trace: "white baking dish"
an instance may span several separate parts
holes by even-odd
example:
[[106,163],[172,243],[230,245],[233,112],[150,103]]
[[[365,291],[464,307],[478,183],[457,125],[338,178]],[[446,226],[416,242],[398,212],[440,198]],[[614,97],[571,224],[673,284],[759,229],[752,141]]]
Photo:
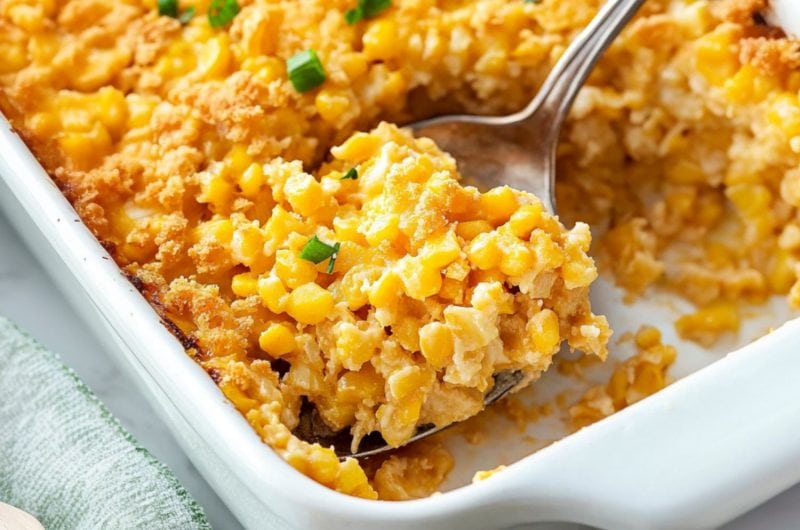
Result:
[[[525,458],[487,480],[422,500],[398,503],[359,500],[336,493],[299,474],[263,444],[199,366],[185,354],[179,342],[163,327],[156,313],[126,279],[6,121],[0,115],[0,205],[43,264],[124,367],[132,371],[201,473],[246,526],[253,528],[296,528],[487,529],[540,521],[575,521],[607,528],[705,528],[717,526],[800,481],[800,321],[794,321],[750,345],[681,380],[655,396]],[[642,308],[623,308],[607,286],[601,288],[605,301],[599,311],[614,310],[618,320],[643,313]],[[683,371],[689,371],[714,359],[701,353],[687,358]]]

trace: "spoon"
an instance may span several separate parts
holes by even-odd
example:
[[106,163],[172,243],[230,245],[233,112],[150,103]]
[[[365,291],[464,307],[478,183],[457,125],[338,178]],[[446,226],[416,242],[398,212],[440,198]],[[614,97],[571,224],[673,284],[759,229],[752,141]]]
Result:
[[[417,135],[433,139],[441,149],[455,157],[461,174],[467,177],[466,182],[485,189],[503,185],[528,191],[540,198],[551,213],[556,213],[554,190],[556,149],[562,124],[577,94],[600,57],[645,0],[609,0],[584,30],[575,38],[548,76],[534,99],[521,111],[505,116],[448,115],[414,123],[407,126]],[[356,452],[351,451],[352,437],[347,429],[334,433],[325,423],[312,405],[307,402],[301,411],[299,423],[293,433],[302,439],[331,448],[341,457],[369,457],[393,450],[376,431],[362,439]],[[485,407],[498,400],[521,383],[525,377],[521,371],[503,371],[494,375],[494,384],[484,397]],[[416,433],[406,443],[420,440],[448,426],[420,425]]]

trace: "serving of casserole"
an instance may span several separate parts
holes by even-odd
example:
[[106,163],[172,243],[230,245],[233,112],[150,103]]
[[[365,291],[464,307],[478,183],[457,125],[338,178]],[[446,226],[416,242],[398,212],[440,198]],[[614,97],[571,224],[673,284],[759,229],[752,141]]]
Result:
[[[477,416],[497,371],[520,370],[527,385],[542,376],[562,347],[618,362],[606,383],[589,385],[567,405],[572,426],[590,425],[666,387],[676,350],[662,343],[661,333],[707,348],[731,340],[774,294],[800,301],[797,277],[800,254],[800,45],[764,21],[765,2],[744,0],[650,0],[608,52],[577,99],[559,145],[558,197],[561,217],[548,214],[535,196],[508,188],[480,190],[463,185],[454,160],[425,138],[414,138],[397,125],[453,110],[496,115],[524,106],[573,36],[591,19],[602,1],[453,0],[140,2],[0,0],[0,110],[84,222],[76,228],[65,204],[19,141],[4,130],[1,170],[7,185],[76,277],[115,336],[150,382],[188,446],[193,429],[203,440],[191,452],[244,520],[253,524],[274,511],[293,523],[325,520],[345,527],[355,514],[377,523],[391,512],[399,524],[444,524],[457,507],[488,505],[502,483],[543,487],[551,455],[597,440],[591,454],[670,437],[679,451],[688,398],[718,372],[735,381],[753,353],[730,357],[662,391],[673,400],[654,428],[652,414],[622,427],[620,422],[659,409],[668,398],[648,400],[532,456],[537,476],[522,474],[523,462],[469,488],[424,501],[416,513],[350,499],[335,510],[292,514],[259,496],[256,481],[292,507],[304,481],[298,474],[282,489],[271,477],[275,456],[254,444],[254,432],[294,468],[329,488],[360,498],[396,500],[424,497],[441,488],[454,459],[438,442],[364,464],[294,435],[302,411],[311,406],[329,429],[351,433],[354,451],[364,436],[380,434],[389,445],[402,446],[421,424],[444,425]],[[657,309],[634,338],[638,353],[625,361],[605,317],[593,314],[588,292],[600,269],[638,308],[667,293],[679,300],[680,314],[665,318]],[[509,493],[508,503],[526,502],[527,510],[510,510],[501,524],[554,517],[612,525],[631,514],[617,506],[568,515],[557,483],[535,501]],[[716,523],[797,479],[786,471],[760,492],[704,513]],[[788,353],[775,342],[793,331],[792,325],[751,346],[778,358]],[[576,458],[558,479],[588,500],[610,496],[574,487]],[[180,347],[188,357],[142,352],[154,346]],[[723,474],[695,481],[719,495]],[[759,442],[750,429],[741,429],[728,443],[744,440]],[[671,519],[657,510],[628,524]],[[215,384],[241,416],[208,391]],[[707,421],[693,431],[698,441],[715,423]],[[107,253],[115,262],[81,265]],[[596,475],[597,463],[583,466],[585,478]],[[124,330],[126,317],[145,326]],[[477,518],[472,527],[502,522]],[[155,311],[136,298],[131,283]],[[227,460],[231,450],[249,459]],[[489,458],[475,469],[497,465]],[[243,417],[254,431],[242,432]],[[774,383],[772,392],[792,391]]]

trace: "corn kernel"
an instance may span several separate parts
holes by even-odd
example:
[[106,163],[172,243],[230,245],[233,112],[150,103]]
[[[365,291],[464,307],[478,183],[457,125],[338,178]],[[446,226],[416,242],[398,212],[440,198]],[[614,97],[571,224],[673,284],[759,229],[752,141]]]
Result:
[[287,297],[287,291],[280,279],[274,276],[267,276],[259,279],[257,286],[258,293],[264,305],[272,312],[276,314],[281,314],[284,310]]
[[521,206],[518,210],[513,213],[507,223],[512,233],[521,239],[528,239],[532,231],[539,226],[543,214],[544,208],[541,202]]
[[250,198],[256,197],[265,183],[262,165],[255,163],[251,163],[241,175],[238,181],[239,186],[244,196]]
[[423,264],[427,266],[440,269],[448,265],[459,257],[461,249],[455,235],[451,230],[441,235],[432,238],[425,244],[420,252],[420,256]]
[[559,329],[559,323],[557,315],[551,309],[544,309],[537,313],[529,320],[528,327],[528,331],[534,351],[544,354],[552,354],[558,351],[561,339]]
[[426,266],[419,258],[407,256],[397,262],[395,270],[403,285],[403,291],[410,297],[417,300],[422,300],[437,293],[442,285],[442,277],[440,271],[435,268]]
[[259,335],[259,344],[260,348],[272,357],[279,357],[288,354],[296,349],[296,343],[293,332],[285,325],[281,324],[272,324],[264,331]]
[[453,337],[449,328],[440,322],[431,322],[420,328],[419,333],[420,348],[423,355],[431,366],[438,369],[447,366],[452,358],[454,348]]
[[290,293],[286,305],[286,312],[293,318],[299,322],[305,324],[318,324],[327,318],[333,310],[334,304],[333,295],[327,290],[315,283],[307,283],[297,288]]
[[381,141],[380,137],[361,132],[357,132],[339,146],[331,149],[332,155],[337,159],[352,162],[361,162],[371,157],[377,152],[380,147]]
[[458,224],[456,228],[456,234],[460,237],[467,241],[470,241],[482,233],[491,232],[494,228],[491,224],[484,220],[475,220],[473,221],[465,221]]
[[507,186],[502,186],[490,190],[482,195],[480,199],[480,207],[486,219],[495,226],[505,223],[515,211],[518,207],[518,202],[515,191]]
[[398,26],[394,20],[387,18],[381,18],[370,23],[362,38],[363,50],[364,54],[371,60],[386,60],[396,56],[403,51],[399,44],[403,41],[398,38]]
[[296,252],[286,249],[277,250],[275,265],[273,271],[282,281],[285,285],[292,289],[296,288],[306,283],[314,282],[318,274],[317,267],[314,263],[300,258]]
[[385,382],[382,376],[376,373],[370,364],[365,364],[360,371],[348,371],[338,380],[336,394],[337,401],[348,403],[358,403],[368,400],[376,403],[384,397],[384,388]]
[[235,295],[241,297],[247,297],[256,294],[257,290],[257,283],[258,281],[254,273],[248,272],[235,275],[232,279],[231,288]]

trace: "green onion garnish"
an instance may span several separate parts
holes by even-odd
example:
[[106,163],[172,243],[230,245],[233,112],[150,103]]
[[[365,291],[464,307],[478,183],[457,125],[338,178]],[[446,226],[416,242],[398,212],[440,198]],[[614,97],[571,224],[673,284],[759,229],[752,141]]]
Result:
[[230,23],[233,19],[240,11],[240,7],[237,0],[212,0],[208,9],[208,19],[211,27],[216,28],[222,27]]
[[159,15],[178,19],[183,24],[187,24],[195,14],[195,8],[192,6],[187,8],[184,12],[179,14],[179,4],[178,0],[158,0],[158,9]]
[[364,19],[376,16],[391,6],[391,0],[358,0],[357,6],[345,12],[344,18],[347,23],[351,25],[356,23]]
[[304,246],[300,254],[301,259],[309,261],[315,264],[319,264],[327,259],[330,259],[326,272],[330,275],[333,271],[338,252],[340,248],[340,243],[336,242],[333,246],[321,241],[315,234]]
[[195,6],[190,6],[182,13],[177,17],[181,24],[188,24],[195,14]]
[[358,179],[358,173],[356,168],[355,167],[350,169],[341,177],[340,176],[340,180],[345,180],[349,179],[356,180]]
[[159,15],[164,16],[168,16],[174,18],[178,18],[178,0],[158,0],[157,4],[158,8]]
[[294,55],[287,60],[287,70],[288,76],[292,84],[297,91],[302,93],[317,87],[321,85],[326,79],[324,70],[319,58],[314,50],[305,50]]

